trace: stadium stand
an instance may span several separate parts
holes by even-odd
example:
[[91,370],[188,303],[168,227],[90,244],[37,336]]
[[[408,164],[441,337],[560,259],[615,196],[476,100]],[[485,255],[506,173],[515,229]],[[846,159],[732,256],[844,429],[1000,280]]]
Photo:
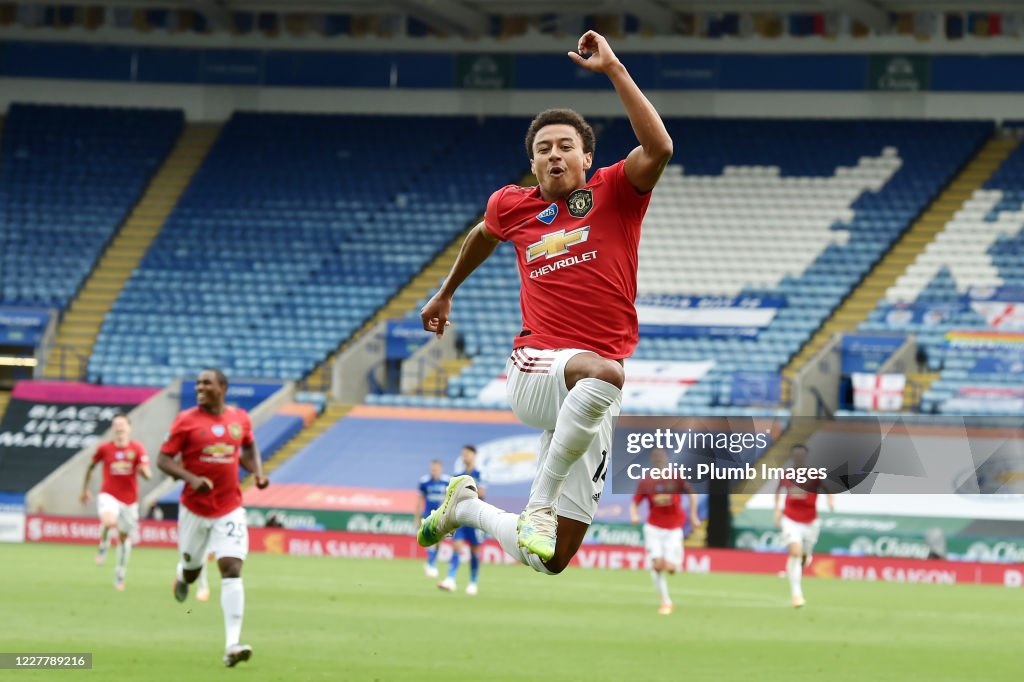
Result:
[[924,392],[918,409],[925,413],[996,415],[1019,414],[1024,408],[1024,338],[1021,334],[1024,305],[1024,268],[1021,263],[1024,192],[1020,190],[1024,169],[1024,148],[1017,146],[981,189],[976,190],[921,255],[892,286],[860,329],[867,331],[884,331],[915,335],[921,356],[931,371],[941,371],[937,381]]
[[181,111],[53,106],[13,104],[6,115],[0,157],[0,303],[65,309],[93,267],[97,259],[171,147],[184,122]]
[[128,278],[137,267],[207,153],[220,128],[217,124],[198,124],[190,121],[185,127],[168,154],[127,216],[61,319],[57,332],[57,339],[45,368],[45,376],[52,379],[85,377],[88,361],[104,320]]
[[320,363],[477,216],[490,188],[517,179],[522,163],[517,146],[506,143],[513,129],[517,138],[523,127],[501,118],[481,123],[470,118],[236,114],[227,124],[201,168],[106,319],[90,362],[90,380],[130,385],[158,385],[207,365],[221,366],[231,376],[299,379]]
[[[641,243],[640,296],[718,295],[785,298],[786,303],[755,338],[698,336],[642,336],[634,357],[647,360],[714,360],[715,366],[680,399],[679,412],[709,412],[729,409],[731,378],[735,372],[778,372],[923,209],[930,203],[992,131],[992,124],[979,122],[691,120],[667,121],[678,151],[653,197]],[[514,254],[505,244],[461,289],[455,313],[472,365],[447,385],[447,400],[428,396],[370,396],[370,402],[382,404],[488,406],[476,397],[484,387],[502,372],[511,339],[519,330],[518,285]],[[618,120],[599,131],[598,166],[621,158],[634,143],[627,122]],[[623,408],[642,411],[651,407],[636,402]]]

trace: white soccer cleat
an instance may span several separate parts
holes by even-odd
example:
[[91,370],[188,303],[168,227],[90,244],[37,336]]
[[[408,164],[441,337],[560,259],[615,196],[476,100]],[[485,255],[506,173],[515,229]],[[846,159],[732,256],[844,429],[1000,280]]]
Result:
[[424,572],[427,578],[437,578],[439,574],[438,570],[436,566],[432,566],[428,564],[424,564]]
[[803,596],[793,596],[792,599],[792,606],[797,609],[802,608],[806,605],[806,601]]
[[661,615],[670,615],[673,611],[673,606],[672,602],[663,602],[658,609],[658,613]]
[[239,663],[250,660],[253,654],[253,648],[248,645],[236,644],[227,648],[224,657],[223,662],[226,667],[233,667]]
[[107,552],[107,548],[103,548],[97,551],[95,558],[95,562],[98,566],[104,564],[106,558]]
[[206,589],[201,588],[196,592],[196,597],[197,601],[203,602],[207,602],[210,598],[210,591],[207,587]]
[[447,577],[437,584],[438,588],[442,590],[442,591],[453,592],[456,590],[456,584],[454,579],[450,577]]
[[466,590],[466,594],[470,596],[476,596],[478,593],[478,588],[475,582],[467,585]]
[[448,535],[460,527],[455,518],[455,509],[460,502],[478,497],[475,481],[471,476],[463,475],[451,479],[447,488],[445,498],[439,507],[430,513],[427,518],[422,521],[417,536],[418,544],[423,547],[428,547],[438,544]]

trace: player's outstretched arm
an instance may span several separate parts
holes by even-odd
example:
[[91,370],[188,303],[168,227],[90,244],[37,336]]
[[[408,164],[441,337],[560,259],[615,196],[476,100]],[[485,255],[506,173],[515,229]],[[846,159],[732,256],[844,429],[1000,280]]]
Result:
[[699,514],[699,508],[696,494],[692,494],[688,495],[690,507],[690,514],[691,526],[695,528],[702,523]]
[[138,469],[140,475],[147,481],[151,479],[152,473],[149,460],[144,450],[138,454],[140,456],[141,462]]
[[634,499],[630,504],[630,520],[633,525],[639,525],[641,520],[639,513],[639,505]]
[[261,456],[255,442],[248,445],[243,445],[240,460],[240,465],[253,474],[255,484],[258,489],[264,489],[269,485],[269,481],[263,473]]
[[419,521],[423,518],[426,507],[426,499],[423,493],[419,492],[414,511],[414,525],[418,528]]
[[475,226],[464,241],[459,254],[449,274],[439,290],[426,304],[421,310],[421,318],[424,330],[432,332],[441,338],[449,321],[452,299],[456,290],[480,264],[484,262],[495,250],[500,240],[485,227],[484,221]]
[[697,493],[689,482],[685,480],[681,482],[680,489],[682,493],[686,495],[690,507],[689,516],[691,523],[691,527],[696,528],[701,522],[699,513]]
[[85,473],[84,477],[82,490],[80,496],[80,501],[83,505],[88,503],[92,496],[89,488],[92,471],[97,466],[98,462],[94,461],[90,463],[90,464]]
[[[620,62],[603,36],[594,31],[588,31],[579,39],[578,52],[568,52],[569,57],[578,65],[591,71],[605,74],[611,81],[622,101],[640,146],[631,151],[626,160],[625,173],[633,186],[643,194],[653,189],[673,153],[673,142],[659,114],[630,76],[624,65]],[[584,58],[589,52],[591,57]]]

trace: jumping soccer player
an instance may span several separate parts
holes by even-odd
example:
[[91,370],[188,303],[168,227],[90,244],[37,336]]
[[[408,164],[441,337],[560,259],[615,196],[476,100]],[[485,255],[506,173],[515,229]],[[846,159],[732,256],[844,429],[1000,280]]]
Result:
[[[640,524],[639,505],[646,500],[648,504],[648,519],[643,528],[644,542],[653,582],[661,600],[658,613],[664,615],[672,614],[673,604],[668,591],[667,576],[681,570],[683,562],[683,531],[687,517],[682,505],[682,494],[688,495],[692,525],[696,527],[700,522],[695,492],[686,480],[659,480],[644,478],[639,483],[631,503],[630,512],[632,524]],[[651,468],[665,470],[669,464],[667,454],[661,449],[651,452]]]
[[[478,581],[480,561],[479,554],[479,547],[482,542],[481,533],[478,529],[468,526],[462,526],[455,531],[453,552],[447,576],[438,586],[441,590],[452,591],[456,589],[456,576],[460,563],[462,553],[467,546],[470,554],[470,581],[465,591],[470,596],[478,594]],[[463,474],[472,477],[477,489],[478,498],[483,499],[485,491],[481,483],[481,474],[476,464],[477,449],[472,445],[466,445],[462,447],[461,458]]]
[[[198,577],[209,552],[215,554],[222,577],[221,599],[226,635],[224,664],[230,668],[252,656],[252,646],[239,644],[245,603],[241,571],[248,552],[248,535],[239,477],[239,464],[252,473],[257,488],[265,489],[269,482],[263,474],[260,456],[253,437],[250,417],[243,409],[225,405],[228,378],[218,369],[207,369],[200,372],[195,385],[198,406],[181,412],[172,425],[169,436],[160,449],[158,467],[167,474],[185,481],[178,520],[179,562],[174,583],[174,597],[181,603],[187,598],[189,587]],[[180,463],[173,458],[181,453]]]
[[[793,608],[802,608],[806,603],[802,590],[802,570],[810,564],[813,548],[818,539],[821,523],[817,516],[817,499],[821,481],[813,479],[801,484],[785,479],[780,482],[775,496],[774,511],[775,525],[781,529],[783,539],[789,550],[786,569],[790,584]],[[799,469],[806,468],[808,449],[802,443],[791,447],[793,467]],[[825,492],[830,511],[835,511],[834,495]],[[780,510],[780,503],[785,493],[785,508]]]
[[659,116],[602,36],[590,30],[579,39],[578,52],[568,55],[580,67],[606,75],[617,91],[640,144],[622,161],[597,171],[587,180],[595,148],[594,130],[578,113],[563,108],[544,111],[533,120],[526,134],[526,151],[539,187],[506,186],[490,196],[484,220],[470,232],[446,281],[420,312],[425,330],[442,336],[449,321],[454,292],[471,273],[492,254],[500,240],[514,243],[520,276],[523,325],[506,366],[509,403],[521,421],[542,431],[540,462],[526,509],[518,517],[479,500],[472,476],[453,477],[442,505],[421,525],[418,541],[429,547],[460,526],[474,526],[494,536],[509,555],[545,574],[559,574],[569,563],[585,537],[604,487],[615,421],[620,410],[624,373],[622,360],[632,354],[639,337],[635,304],[640,228],[652,191],[672,155],[673,143]]
[[112,421],[113,440],[101,444],[97,449],[85,474],[80,499],[82,504],[88,503],[91,498],[89,487],[92,470],[101,463],[103,467],[101,490],[97,498],[97,507],[102,529],[100,542],[96,559],[97,564],[104,563],[109,543],[110,531],[116,529],[118,533],[117,560],[114,585],[117,590],[124,590],[126,571],[132,545],[131,536],[137,529],[139,516],[137,474],[148,480],[151,476],[150,463],[142,444],[131,440],[131,424],[127,415],[119,412]]
[[[417,525],[438,507],[444,499],[447,488],[451,478],[443,473],[441,460],[436,459],[431,461],[429,474],[423,476],[419,479],[417,510],[414,515],[414,521]],[[424,566],[424,571],[427,577],[434,578],[438,577],[438,571],[436,566],[438,550],[436,546],[432,546],[427,549],[427,560]]]

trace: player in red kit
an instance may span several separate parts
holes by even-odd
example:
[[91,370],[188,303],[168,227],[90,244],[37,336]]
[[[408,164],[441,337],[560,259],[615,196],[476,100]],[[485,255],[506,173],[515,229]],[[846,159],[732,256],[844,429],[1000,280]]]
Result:
[[[811,480],[798,484],[792,480],[781,480],[775,496],[774,515],[775,525],[781,529],[783,540],[787,546],[789,553],[786,570],[790,581],[792,604],[796,609],[806,605],[802,590],[802,577],[803,569],[810,564],[812,552],[820,531],[820,520],[817,516],[817,499],[822,482],[818,480]],[[791,452],[794,468],[799,469],[805,468],[808,452],[806,445],[798,444],[792,447]],[[836,510],[833,494],[825,493],[831,511]],[[785,494],[785,505],[780,510],[780,504]]]
[[138,501],[138,474],[147,480],[151,477],[150,462],[141,443],[131,440],[131,424],[127,415],[119,412],[112,421],[113,440],[102,443],[97,449],[85,474],[80,500],[85,505],[91,498],[89,487],[92,470],[102,463],[103,471],[101,489],[97,499],[97,508],[101,523],[101,539],[95,563],[100,564],[104,562],[109,543],[110,530],[116,529],[118,533],[117,559],[114,585],[119,590],[124,590],[127,565],[132,545],[131,535],[137,530],[139,516]]
[[484,221],[471,230],[445,283],[420,312],[425,330],[443,335],[457,287],[505,240],[516,249],[521,285],[522,329],[507,365],[509,403],[522,422],[543,431],[539,466],[525,510],[518,517],[479,500],[471,477],[453,477],[443,503],[421,525],[418,541],[429,547],[460,526],[472,526],[495,536],[508,554],[542,573],[559,574],[575,555],[593,518],[608,469],[614,424],[621,406],[621,389],[625,380],[622,360],[632,354],[639,336],[635,305],[640,227],[653,189],[673,153],[672,141],[659,116],[602,36],[589,30],[568,55],[578,66],[607,76],[621,99],[639,143],[622,162],[596,170],[588,181],[595,145],[594,131],[576,111],[555,108],[538,114],[527,130],[526,149],[538,187],[505,186],[489,198]]
[[[682,495],[688,495],[691,523],[695,527],[700,523],[696,496],[690,484],[684,480],[659,480],[644,478],[639,483],[631,503],[630,512],[633,525],[640,524],[639,505],[645,501],[648,505],[648,519],[643,529],[645,548],[653,581],[660,598],[659,614],[667,615],[672,613],[673,603],[668,591],[667,576],[681,570],[683,561],[683,530],[687,517],[682,505]],[[665,452],[659,449],[651,452],[651,468],[665,470],[668,465],[668,458]]]
[[[195,385],[198,406],[181,412],[174,421],[166,441],[161,447],[158,464],[162,471],[185,482],[179,511],[178,530],[179,560],[173,594],[179,602],[187,598],[189,585],[197,579],[209,551],[215,555],[221,575],[221,604],[224,617],[226,637],[224,664],[231,667],[252,657],[252,647],[240,643],[245,600],[241,572],[248,550],[248,535],[239,477],[239,464],[252,473],[258,489],[264,488],[269,484],[263,474],[260,456],[253,437],[250,417],[244,410],[226,405],[227,378],[219,369],[207,369],[200,372]],[[180,462],[173,459],[180,454]]]

